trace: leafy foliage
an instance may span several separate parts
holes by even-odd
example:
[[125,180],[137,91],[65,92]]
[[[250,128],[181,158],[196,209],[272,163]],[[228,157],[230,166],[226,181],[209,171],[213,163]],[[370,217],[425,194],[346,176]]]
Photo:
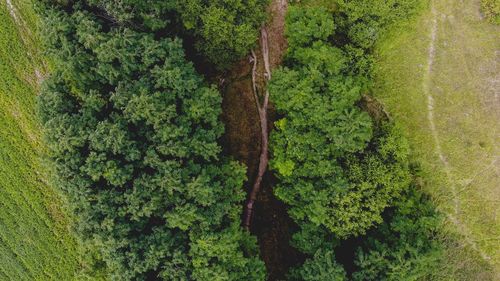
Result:
[[402,194],[402,200],[395,201],[384,213],[384,221],[377,227],[372,229],[365,235],[358,239],[361,244],[357,249],[354,256],[353,271],[349,273],[348,279],[342,265],[336,262],[333,249],[339,245],[320,228],[314,229],[316,235],[311,235],[307,237],[323,241],[321,247],[316,248],[315,252],[305,252],[312,255],[302,266],[292,269],[289,280],[352,280],[357,281],[402,280],[406,281],[415,280],[440,280],[443,276],[439,271],[442,263],[444,247],[439,238],[442,225],[442,216],[438,214],[428,197],[424,195],[418,187],[413,186]]
[[397,201],[388,216],[392,218],[379,227],[364,240],[363,246],[358,249],[355,263],[359,269],[353,275],[353,280],[434,280],[431,275],[438,270],[439,261],[442,257],[443,247],[436,238],[441,224],[441,218],[436,212],[430,201],[418,190],[412,189],[404,196],[405,200]]
[[179,40],[166,37],[157,37],[154,33],[141,31],[101,16],[101,10],[82,1],[74,1],[66,6],[46,5],[44,11],[48,52],[54,59],[55,71],[45,83],[40,99],[40,111],[60,187],[68,196],[77,217],[76,229],[84,242],[97,250],[114,278],[122,280],[141,280],[155,278],[166,280],[263,280],[265,276],[263,263],[257,257],[256,240],[239,228],[240,205],[244,197],[242,183],[245,177],[244,169],[239,164],[219,158],[220,148],[216,142],[224,130],[219,120],[221,97],[213,87],[207,87],[186,60]]
[[303,265],[291,271],[292,280],[346,280],[347,276],[342,266],[335,262],[334,249],[346,238],[361,236],[366,239],[356,256],[356,270],[351,277],[355,280],[413,280],[428,274],[429,266],[442,254],[437,243],[431,241],[440,222],[431,205],[415,192],[408,192],[411,180],[408,158],[409,146],[397,125],[385,119],[375,120],[359,106],[362,96],[369,91],[372,60],[369,51],[385,26],[416,10],[416,1],[338,1],[338,11],[332,11],[316,6],[294,6],[290,8],[286,24],[286,35],[290,42],[285,67],[275,72],[269,88],[271,96],[280,117],[271,138],[272,159],[271,168],[276,171],[279,181],[275,189],[276,196],[289,205],[289,214],[299,225],[300,229],[293,237],[293,245],[310,256]]
[[306,47],[317,40],[325,41],[330,36],[334,33],[335,28],[333,20],[333,15],[324,8],[320,6],[318,7],[313,7],[306,9],[296,6],[291,6],[289,8],[286,20],[286,31],[287,40],[291,49],[299,47]]
[[249,49],[255,44],[258,36],[258,31],[265,19],[265,15],[264,11],[267,6],[268,0],[201,0],[188,0],[184,1],[178,1],[179,6],[178,10],[185,28],[189,31],[193,32],[198,39],[196,45],[197,49],[203,53],[210,60],[220,67],[223,68],[235,60],[247,54]]
[[[276,72],[269,88],[273,100],[279,113],[284,117],[277,122],[277,130],[272,136],[273,159],[270,166],[277,171],[280,178],[280,184],[274,189],[277,197],[291,206],[289,213],[294,219],[308,225],[324,226],[335,235],[342,238],[363,233],[375,223],[381,222],[380,214],[408,183],[409,174],[406,169],[408,148],[389,127],[377,135],[373,136],[373,124],[368,114],[355,105],[361,98],[362,91],[365,87],[365,78],[349,75],[348,71],[349,59],[343,50],[330,44],[327,39],[332,32],[320,36],[320,40],[306,32],[299,32],[308,24],[294,23],[288,25],[287,34],[304,34],[302,39],[293,39],[292,42],[299,42],[299,46],[290,45],[288,61],[293,69],[285,68]],[[296,8],[290,10],[288,21],[310,22],[312,18],[325,18],[330,14],[325,10],[314,8],[307,12],[302,12]]]
[[[176,1],[170,0],[139,0],[88,0],[87,2],[90,7],[98,12],[100,17],[106,18],[111,21],[119,24],[139,27],[144,30],[151,31],[158,31],[167,28],[171,28],[171,26],[175,20],[172,16],[177,6]],[[61,0],[67,2],[77,2],[79,1],[65,0]]]
[[[159,34],[166,33],[180,35],[186,35],[195,39],[195,47],[209,62],[214,63],[220,70],[228,67],[231,63],[247,54],[257,41],[259,29],[265,19],[265,10],[269,0],[188,0],[184,1],[164,0],[87,0],[88,5],[97,10],[99,16],[118,24],[130,26]],[[62,1],[67,3],[72,1]]]
[[315,253],[313,258],[308,260],[298,269],[294,269],[291,273],[291,280],[304,281],[343,281],[347,280],[346,272],[344,271],[343,267],[336,262],[334,254],[332,250],[319,250]]
[[367,49],[371,48],[385,28],[389,25],[407,18],[416,13],[424,3],[424,1],[416,0],[336,0],[340,12],[337,17],[341,26],[340,30],[343,30],[347,35],[351,44]]

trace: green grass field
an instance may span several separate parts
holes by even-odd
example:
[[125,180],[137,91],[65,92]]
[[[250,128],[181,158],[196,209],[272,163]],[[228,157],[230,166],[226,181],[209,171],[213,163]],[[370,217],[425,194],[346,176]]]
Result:
[[62,210],[62,201],[48,184],[46,171],[41,162],[41,156],[44,152],[44,145],[41,138],[41,132],[35,116],[35,97],[39,81],[45,70],[40,54],[38,40],[34,35],[36,30],[36,19],[29,1],[12,1],[0,0],[0,7],[0,280],[72,280],[77,267],[76,242],[69,233],[67,219]]
[[415,159],[422,167],[424,187],[433,195],[439,208],[446,214],[447,230],[459,234],[458,243],[450,248],[450,261],[463,268],[469,267],[474,280],[499,280],[500,258],[500,172],[500,76],[498,65],[500,61],[500,27],[487,23],[479,11],[479,1],[431,0],[428,9],[419,17],[394,30],[383,39],[377,49],[376,82],[375,95],[398,122],[402,124],[411,143]]

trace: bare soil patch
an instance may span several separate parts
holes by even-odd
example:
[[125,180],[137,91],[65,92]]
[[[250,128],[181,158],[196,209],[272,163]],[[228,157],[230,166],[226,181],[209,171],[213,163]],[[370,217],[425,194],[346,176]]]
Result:
[[[261,151],[261,129],[258,111],[253,93],[252,74],[253,62],[249,56],[234,65],[224,79],[223,91],[223,119],[226,131],[223,141],[225,152],[248,166],[247,174],[248,180],[244,187],[250,190],[258,173],[259,159]],[[303,256],[288,244],[295,227],[296,227],[287,214],[286,206],[274,197],[272,188],[275,180],[268,170],[264,175],[261,188],[254,206],[250,231],[257,236],[260,248],[261,256],[266,264],[269,280],[283,280],[289,268],[303,261]],[[269,67],[271,71],[281,64],[287,45],[284,33],[286,9],[288,4],[287,0],[273,0],[268,9],[269,20],[265,27],[268,35],[268,49]],[[257,58],[255,81],[256,86],[262,94],[265,89],[266,79],[261,40],[254,51]],[[271,132],[277,115],[271,102],[267,110],[268,127]]]

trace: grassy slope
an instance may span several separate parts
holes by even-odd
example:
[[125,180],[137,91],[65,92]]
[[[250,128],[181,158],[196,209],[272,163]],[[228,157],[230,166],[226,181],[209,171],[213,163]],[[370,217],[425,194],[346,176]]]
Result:
[[[500,170],[500,95],[499,91],[500,27],[488,24],[481,18],[478,1],[432,0],[429,8],[421,17],[394,31],[381,41],[377,52],[376,85],[375,96],[381,100],[397,121],[402,123],[411,142],[416,160],[422,165],[426,188],[433,195],[439,206],[447,215],[448,228],[461,234],[459,245],[453,250],[457,266],[478,271],[470,274],[481,274],[494,278],[491,268],[496,268],[497,275],[500,267]],[[470,249],[468,256],[458,250],[463,245]],[[432,41],[432,29],[435,20],[435,37]],[[429,52],[432,44],[435,52]]]
[[28,1],[20,1],[22,5],[12,0],[16,6],[16,21],[12,16],[6,0],[1,0],[0,5],[0,280],[71,280],[77,266],[75,241],[68,233],[67,221],[61,210],[61,201],[47,183],[45,171],[39,159],[44,149],[35,115],[35,94],[38,88],[36,71],[43,73],[44,68],[41,58],[36,49],[38,42],[30,31],[36,29],[36,18]]

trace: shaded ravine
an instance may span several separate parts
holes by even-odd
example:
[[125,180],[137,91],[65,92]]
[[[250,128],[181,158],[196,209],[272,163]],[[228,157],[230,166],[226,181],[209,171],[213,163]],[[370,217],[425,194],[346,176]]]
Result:
[[[266,86],[269,75],[266,75],[265,56],[268,60],[268,71],[272,71],[280,65],[287,46],[284,33],[285,15],[288,4],[287,0],[273,0],[268,8],[269,20],[260,36],[259,45],[254,48],[253,54],[235,64],[223,79],[223,119],[226,131],[223,141],[225,152],[248,166],[247,174],[248,180],[245,185],[248,192],[252,190],[256,181],[259,177],[259,166],[261,155],[262,138],[259,111],[254,95],[254,85],[259,97],[260,104],[265,104]],[[250,230],[258,239],[261,257],[265,262],[268,273],[268,280],[282,280],[290,267],[302,262],[303,258],[301,254],[289,245],[291,234],[296,226],[288,216],[285,205],[274,197],[272,188],[275,180],[267,168],[262,178],[262,184],[259,191],[256,195],[256,200],[252,207]],[[267,122],[268,132],[273,130],[273,123],[276,119],[276,114],[271,100],[267,109]],[[264,43],[267,34],[267,49]],[[263,54],[263,50],[268,51],[267,55]]]

